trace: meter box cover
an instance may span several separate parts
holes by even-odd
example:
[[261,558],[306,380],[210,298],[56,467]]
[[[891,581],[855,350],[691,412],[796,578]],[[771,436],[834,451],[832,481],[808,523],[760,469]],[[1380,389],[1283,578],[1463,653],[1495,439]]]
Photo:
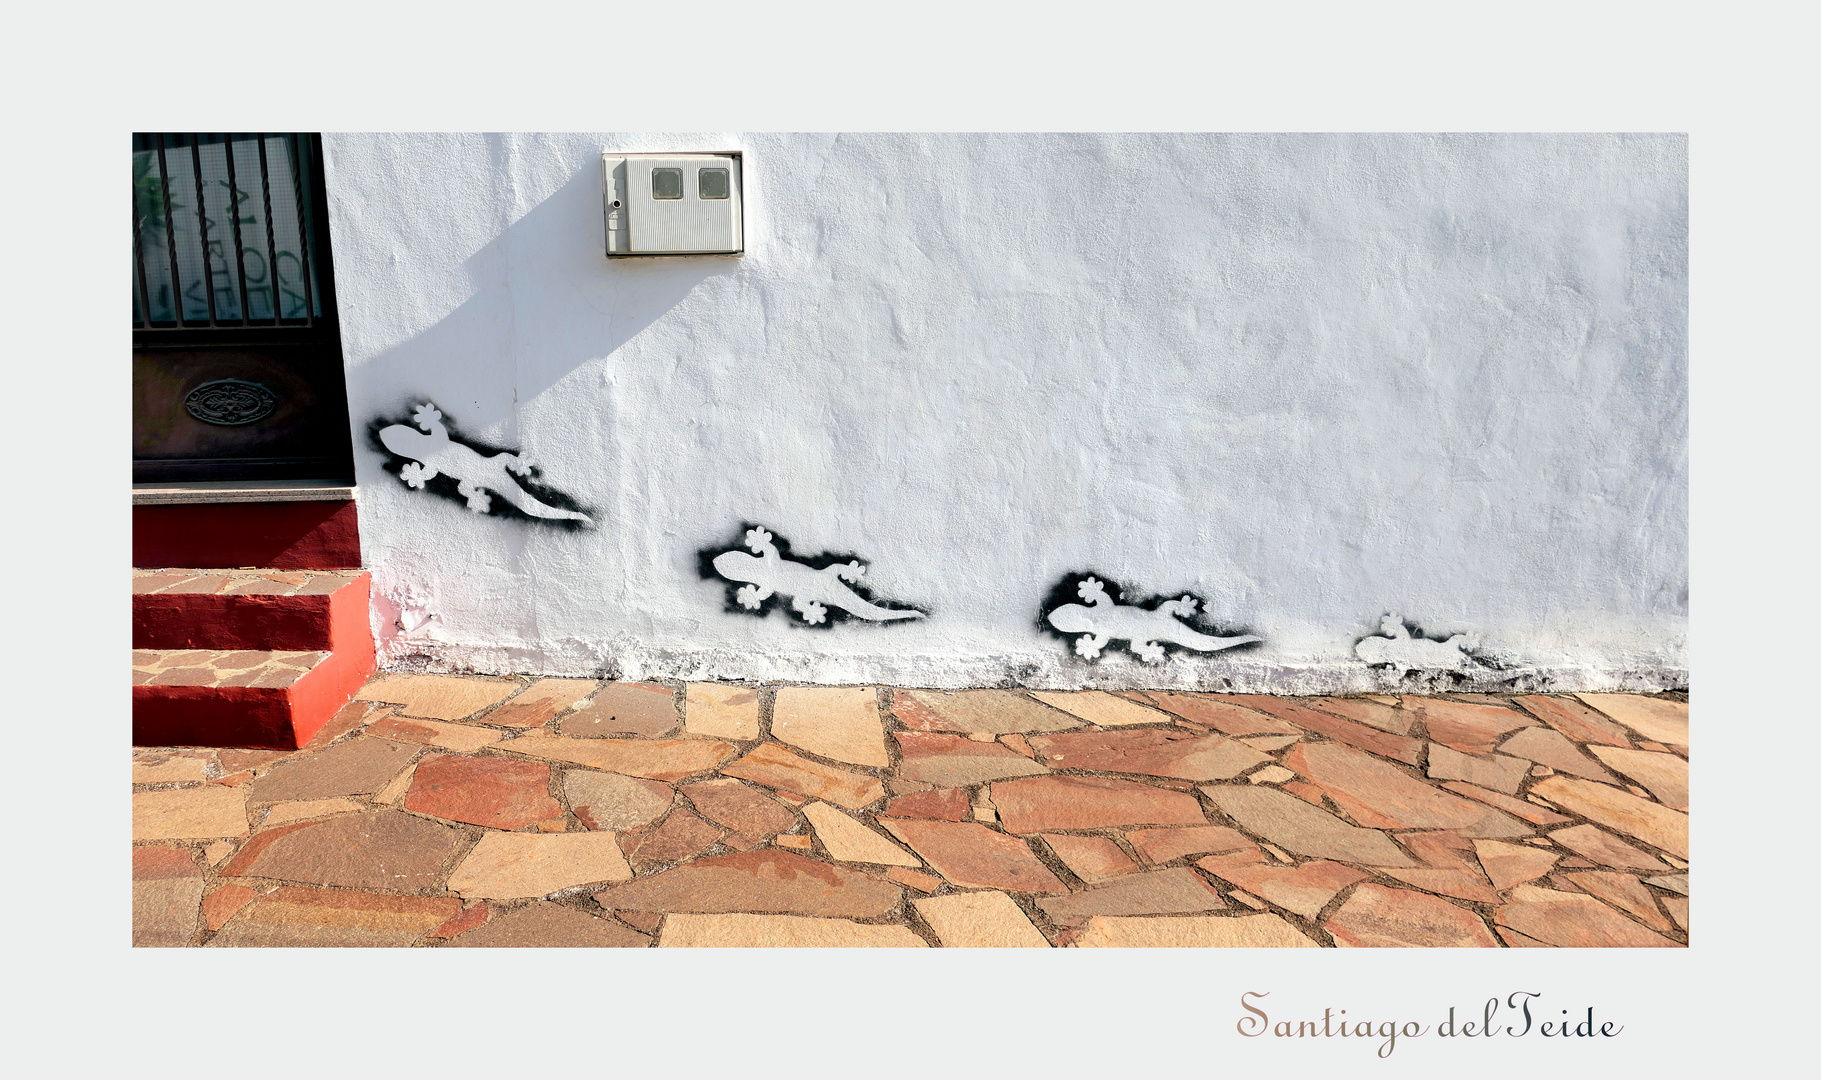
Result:
[[683,154],[603,154],[603,168],[607,256],[707,254],[736,254],[743,251],[741,154],[735,153],[691,153]]

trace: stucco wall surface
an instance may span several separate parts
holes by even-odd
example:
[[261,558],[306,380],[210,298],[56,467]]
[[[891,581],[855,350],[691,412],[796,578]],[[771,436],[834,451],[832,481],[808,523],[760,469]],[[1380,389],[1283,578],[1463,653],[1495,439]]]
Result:
[[[1661,689],[1686,684],[1688,595],[1687,146],[1680,135],[671,135],[325,135],[325,160],[357,465],[363,555],[375,578],[374,628],[390,667],[911,685],[1170,686],[1309,693],[1419,686]],[[743,151],[747,250],[742,257],[604,258],[600,154],[616,151]],[[403,483],[373,434],[429,401],[458,438],[521,452],[594,523],[582,529],[484,512]],[[855,553],[875,595],[924,608],[927,618],[808,626],[785,606],[760,618],[728,604],[729,583],[703,576],[703,553],[739,547],[744,522],[764,525],[802,554]],[[1200,597],[1208,625],[1264,639],[1247,647],[1143,662],[1117,641],[1091,661],[1042,627],[1045,599],[1066,575],[1086,571],[1141,595]],[[1369,668],[1354,647],[1391,613],[1473,656],[1453,675]]]

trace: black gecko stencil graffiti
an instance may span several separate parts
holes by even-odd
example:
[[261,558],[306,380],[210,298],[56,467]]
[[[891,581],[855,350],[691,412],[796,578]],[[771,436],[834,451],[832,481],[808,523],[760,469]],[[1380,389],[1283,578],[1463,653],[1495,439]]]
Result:
[[368,425],[371,444],[389,455],[385,468],[409,487],[462,502],[474,513],[536,521],[560,527],[585,528],[594,524],[588,514],[568,496],[537,483],[538,469],[518,454],[452,433],[441,412],[432,403],[417,404],[408,423],[380,418]]
[[698,551],[698,569],[704,579],[728,581],[725,611],[764,616],[776,605],[776,597],[788,596],[803,625],[824,628],[848,619],[882,622],[923,618],[929,613],[922,608],[877,599],[861,583],[867,564],[851,553],[826,553],[813,557],[792,557],[788,542],[760,525],[744,523],[741,543]]
[[1080,571],[1066,576],[1051,590],[1042,607],[1038,622],[1039,628],[1061,639],[1074,639],[1074,653],[1086,661],[1098,661],[1111,640],[1125,640],[1130,651],[1149,664],[1161,663],[1167,654],[1178,649],[1205,652],[1220,651],[1261,642],[1263,638],[1249,633],[1224,631],[1197,619],[1197,612],[1206,605],[1202,599],[1188,592],[1175,597],[1154,596],[1132,603],[1121,603],[1122,589],[1102,575]]
[[1471,673],[1496,670],[1502,666],[1480,651],[1478,639],[1464,634],[1455,634],[1446,638],[1426,636],[1417,624],[1403,620],[1399,615],[1390,612],[1381,620],[1378,634],[1365,636],[1355,642],[1354,651],[1358,658],[1390,681],[1398,681],[1418,673],[1434,675],[1455,683],[1463,683]]

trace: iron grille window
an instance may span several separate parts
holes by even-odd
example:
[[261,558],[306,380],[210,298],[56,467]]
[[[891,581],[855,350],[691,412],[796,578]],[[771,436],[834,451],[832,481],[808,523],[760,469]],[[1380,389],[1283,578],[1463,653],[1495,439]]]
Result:
[[318,149],[312,137],[295,133],[199,134],[154,133],[133,135],[134,222],[133,313],[135,331],[270,327],[314,328],[324,321],[324,305],[318,231]]

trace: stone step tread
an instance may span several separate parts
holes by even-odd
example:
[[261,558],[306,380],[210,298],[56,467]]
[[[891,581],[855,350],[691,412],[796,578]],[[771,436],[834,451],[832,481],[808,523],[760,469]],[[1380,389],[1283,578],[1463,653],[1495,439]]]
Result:
[[199,687],[248,687],[262,689],[287,689],[331,655],[328,651],[279,651],[187,649],[173,650],[134,649],[132,658],[133,684],[138,686]]
[[261,595],[294,596],[331,594],[361,578],[365,570],[326,571],[322,570],[214,569],[170,568],[166,569],[135,569],[133,573],[133,592],[134,596],[180,594],[203,595]]

